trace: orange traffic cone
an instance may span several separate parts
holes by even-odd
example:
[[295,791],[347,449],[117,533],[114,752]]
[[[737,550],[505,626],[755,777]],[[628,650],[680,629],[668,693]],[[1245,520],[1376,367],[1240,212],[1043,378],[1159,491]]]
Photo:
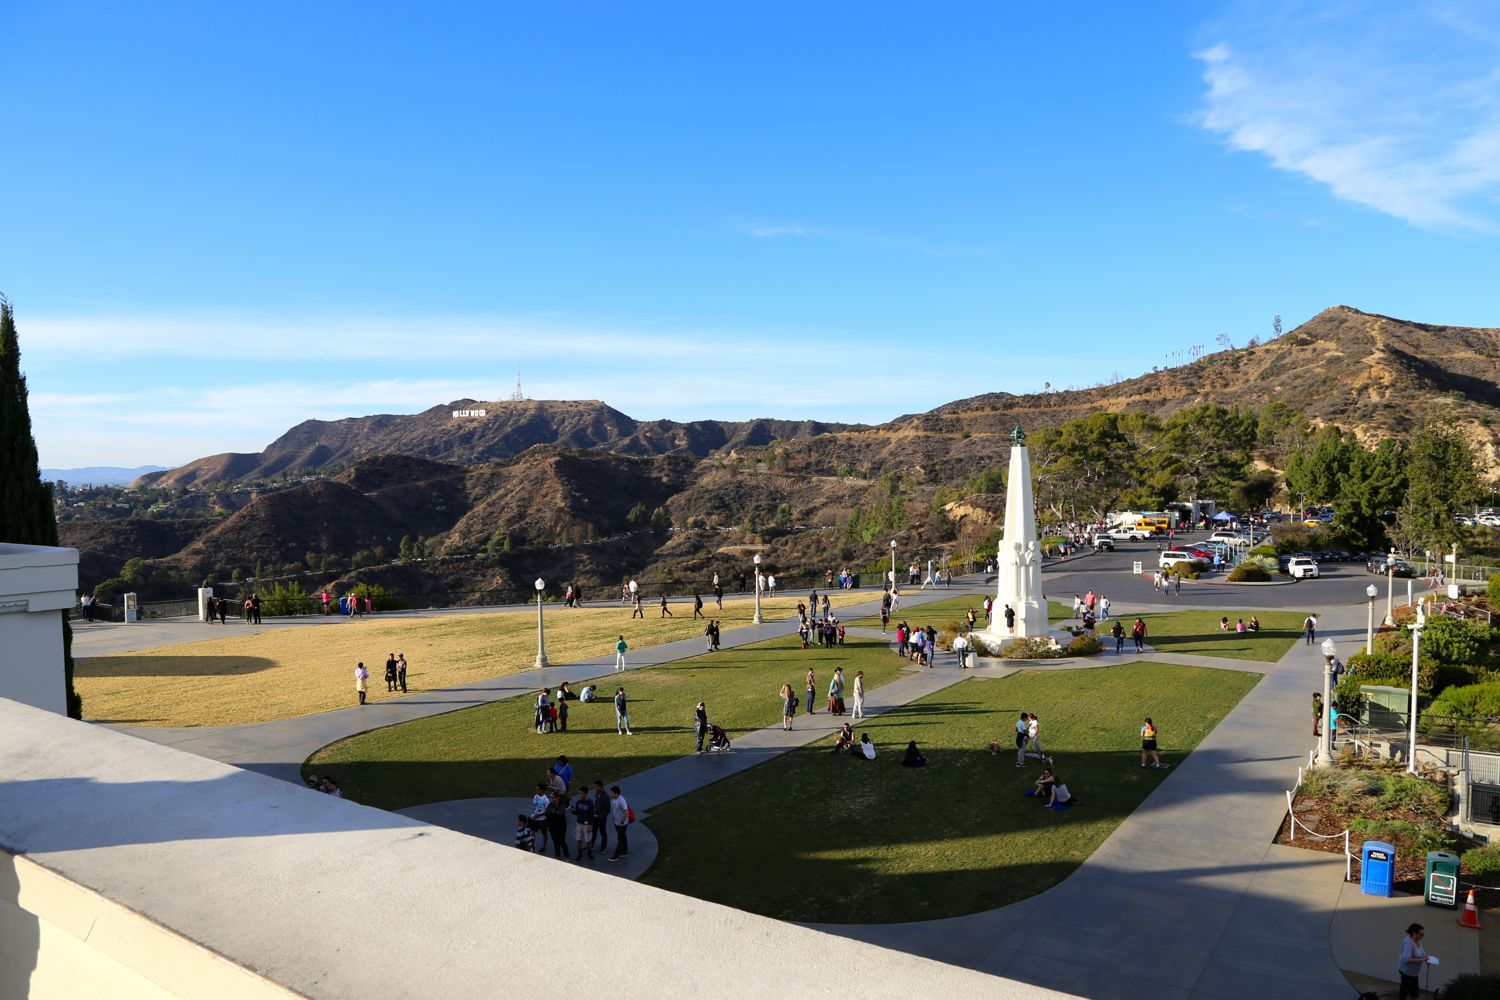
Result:
[[1475,900],[1475,890],[1471,888],[1468,893],[1468,897],[1459,921],[1461,926],[1477,929],[1481,928],[1478,916],[1478,912]]

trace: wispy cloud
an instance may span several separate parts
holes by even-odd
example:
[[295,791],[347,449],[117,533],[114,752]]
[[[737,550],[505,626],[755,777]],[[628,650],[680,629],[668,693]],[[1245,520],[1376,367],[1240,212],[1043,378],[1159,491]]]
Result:
[[756,239],[799,239],[850,244],[893,252],[901,252],[940,257],[967,256],[988,256],[993,250],[987,246],[934,242],[915,238],[895,236],[874,232],[797,223],[755,224],[741,228],[743,233]]
[[1500,198],[1500,17],[1494,4],[1398,5],[1353,2],[1334,9],[1300,3],[1284,4],[1269,14],[1263,5],[1246,8],[1205,30],[1206,42],[1197,53],[1208,89],[1197,122],[1222,137],[1232,149],[1263,154],[1276,167],[1325,185],[1336,196],[1430,230],[1494,232],[1500,225],[1495,205]]

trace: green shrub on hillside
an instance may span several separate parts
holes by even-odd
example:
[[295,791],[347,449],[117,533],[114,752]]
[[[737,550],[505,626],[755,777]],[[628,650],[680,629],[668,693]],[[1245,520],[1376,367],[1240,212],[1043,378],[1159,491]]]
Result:
[[1432,656],[1440,665],[1481,665],[1489,659],[1490,646],[1494,640],[1494,631],[1490,626],[1445,615],[1429,618],[1422,633],[1421,642],[1423,653]]
[[1230,572],[1227,578],[1228,582],[1267,582],[1271,581],[1271,576],[1264,566],[1257,562],[1251,562],[1247,561],[1236,567]]
[[1249,550],[1246,557],[1263,557],[1268,558],[1274,561],[1278,559],[1278,553],[1275,545],[1260,545]]
[[1076,636],[1065,648],[1066,655],[1075,657],[1080,656],[1090,656],[1100,653],[1104,647],[1097,637],[1091,634]]
[[1500,681],[1491,681],[1482,683],[1450,687],[1440,693],[1427,710],[1428,714],[1446,717],[1468,719],[1482,719],[1500,717]]
[[1500,573],[1489,575],[1487,585],[1487,590],[1488,600],[1491,608],[1500,608]]
[[1500,842],[1468,850],[1462,856],[1462,862],[1476,875],[1490,877],[1500,875]]

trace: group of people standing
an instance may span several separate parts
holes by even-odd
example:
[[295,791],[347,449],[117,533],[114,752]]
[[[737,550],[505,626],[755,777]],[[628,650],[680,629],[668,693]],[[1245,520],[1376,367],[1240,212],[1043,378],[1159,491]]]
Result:
[[[572,793],[573,769],[566,756],[559,755],[555,765],[548,768],[545,781],[537,783],[530,813],[517,814],[515,846],[528,852],[546,853],[550,841],[553,857],[594,861],[596,844],[601,855],[609,848],[609,827],[615,829],[615,849],[605,860],[613,862],[628,858],[628,828],[635,820],[635,815],[618,785],[606,789],[601,779],[594,782],[592,792],[585,786]],[[574,824],[574,852],[570,854],[567,842],[567,828],[570,815]]]
[[[827,690],[827,711],[834,716],[842,716],[849,710],[853,719],[864,719],[865,688],[863,671],[856,672],[852,685],[849,689],[850,699],[847,708],[845,699],[846,681],[842,667],[837,667],[832,675]],[[790,731],[801,699],[790,683],[784,683],[778,691],[778,696],[783,706],[783,730]],[[818,696],[818,685],[815,668],[809,667],[805,674],[806,714],[811,715],[816,714],[814,706]]]
[[[388,693],[408,693],[407,680],[408,664],[404,653],[390,653],[385,664],[385,679]],[[369,672],[361,660],[354,670],[355,687],[358,705],[364,706],[367,702]]]

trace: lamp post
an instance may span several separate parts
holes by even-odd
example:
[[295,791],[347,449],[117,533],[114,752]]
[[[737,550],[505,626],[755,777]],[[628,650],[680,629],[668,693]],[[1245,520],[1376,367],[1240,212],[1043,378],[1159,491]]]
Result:
[[760,566],[762,558],[758,552],[753,558],[755,583],[755,602],[753,624],[764,624],[761,609],[761,600],[762,580]]
[[537,595],[537,616],[538,650],[534,665],[537,668],[543,668],[548,666],[548,660],[545,653],[544,640],[543,609],[543,593],[545,586],[544,580],[540,577],[535,580],[534,585]]
[[1366,592],[1368,599],[1368,617],[1366,650],[1367,656],[1373,656],[1374,614],[1374,606],[1378,591],[1374,583],[1367,585]]
[[1384,623],[1388,625],[1393,624],[1393,590],[1394,568],[1396,560],[1395,551],[1393,548],[1386,557],[1386,564],[1388,581],[1387,596],[1387,606]]
[[1418,693],[1419,647],[1421,633],[1425,624],[1425,616],[1423,608],[1419,605],[1415,622],[1412,628],[1412,651],[1409,720],[1409,736],[1407,773],[1414,775],[1418,774],[1415,755],[1416,751],[1418,711]]
[[1323,700],[1321,726],[1321,734],[1318,749],[1317,766],[1331,766],[1333,762],[1331,743],[1332,676],[1337,647],[1331,638],[1325,638],[1320,647],[1325,658],[1325,667],[1323,679]]
[[889,577],[889,583],[891,591],[894,592],[896,585],[896,557],[897,541],[893,539],[890,543],[891,555],[891,567]]

